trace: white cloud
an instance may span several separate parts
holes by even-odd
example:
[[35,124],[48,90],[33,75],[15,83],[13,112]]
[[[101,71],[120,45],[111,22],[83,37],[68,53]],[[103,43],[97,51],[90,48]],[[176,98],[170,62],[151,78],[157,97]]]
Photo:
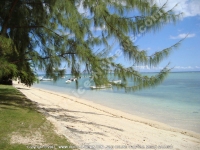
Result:
[[[172,9],[177,3],[178,5],[174,8],[174,12],[177,13],[183,13],[183,17],[197,16],[198,14],[200,17],[200,0],[153,0],[159,5],[157,6],[161,6],[168,1],[167,5],[165,9],[168,10]],[[84,9],[83,4],[83,0],[81,0],[79,4],[80,4],[77,8],[79,12],[85,14],[87,16],[91,15],[90,14],[88,9]],[[113,2],[120,3],[123,5],[127,5],[121,0],[113,0]]]
[[181,66],[177,66],[173,68],[176,69],[181,69],[183,70],[190,69],[188,70],[193,69],[195,68],[190,66],[185,67]]
[[148,69],[149,71],[150,67],[146,65],[147,66],[134,66],[138,69]]
[[95,31],[99,31],[106,30],[106,26],[105,25],[102,27],[92,27],[91,30]]
[[[200,70],[200,66],[176,66],[172,69],[175,71],[189,71]],[[150,68],[149,66],[145,65],[143,66],[135,66],[135,68],[139,71],[145,71],[149,72],[154,71],[156,72],[161,70],[164,68],[162,67],[154,67]]]
[[86,11],[83,6],[83,1],[81,1],[78,6],[77,8],[79,13],[85,13]]
[[91,16],[90,15],[89,9],[85,9],[83,5],[83,1],[85,0],[81,0],[80,2],[77,2],[77,8],[78,12],[82,14],[83,16],[87,17]]
[[151,68],[147,65],[143,66],[135,66],[136,69],[143,70],[162,70],[164,68],[162,67],[153,67]]
[[195,34],[191,34],[181,33],[183,34],[179,34],[178,36],[170,36],[170,39],[181,39],[186,37],[187,35],[187,38],[191,38],[197,36]]
[[[174,9],[175,13],[178,13],[183,12],[183,17],[188,17],[200,15],[200,0],[169,0],[168,1],[167,5],[166,10],[168,10],[172,8],[177,4],[178,4]],[[158,5],[161,6],[168,0],[166,0],[155,0]]]
[[148,46],[147,50],[151,50],[150,46],[149,48]]

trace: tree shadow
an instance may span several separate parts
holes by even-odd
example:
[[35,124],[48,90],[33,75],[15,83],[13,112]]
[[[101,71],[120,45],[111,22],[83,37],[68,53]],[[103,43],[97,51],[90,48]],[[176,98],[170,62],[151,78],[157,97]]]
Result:
[[91,134],[96,134],[104,136],[106,135],[100,132],[97,132],[85,131],[78,130],[74,128],[69,127],[65,127],[68,129],[72,132],[75,132],[81,134],[86,134],[84,135]]
[[22,90],[30,90],[30,89],[18,87],[16,87],[17,89]]
[[89,114],[98,115],[104,116],[115,117],[117,118],[117,116],[102,114],[92,112],[80,111],[74,111],[66,109],[60,108],[62,109],[54,108],[43,108],[45,107],[41,108],[48,112],[62,112],[60,111],[66,112],[79,113]]
[[[22,108],[35,109],[37,106],[37,104],[28,99],[21,93],[17,90],[13,88],[1,88],[0,91],[0,108],[5,109],[14,109],[16,108],[12,108],[15,107]],[[11,106],[12,106],[12,107],[8,107]]]
[[[81,120],[82,117],[78,117],[71,115],[69,115],[70,112],[77,113],[86,113],[96,115],[97,119],[99,116],[99,115],[103,115],[101,117],[105,116],[107,115],[95,113],[89,112],[73,111],[65,109],[53,108],[41,108],[40,111],[48,117],[52,117],[57,120],[59,121],[63,121],[72,123],[77,124],[84,124],[99,127],[97,128],[102,127],[115,130],[118,131],[124,131],[123,129],[117,128],[114,127],[101,124],[89,121]],[[104,135],[103,133],[97,132],[88,131],[84,131],[69,127],[65,127],[68,129],[73,132],[76,132],[82,134],[95,134]],[[57,115],[60,113],[62,113],[62,115]],[[115,117],[113,116],[108,116],[111,117]]]
[[[118,131],[123,131],[122,129],[109,126],[102,124],[97,123],[89,121],[82,120],[82,117],[78,117],[74,115],[68,114],[71,113],[76,113],[74,114],[80,113],[91,114],[96,116],[96,118],[106,116],[113,117],[117,117],[115,116],[103,114],[100,114],[92,112],[82,111],[74,111],[66,109],[60,108],[40,108],[37,102],[34,102],[28,99],[16,89],[11,88],[5,89],[1,88],[0,93],[0,108],[3,109],[8,109],[13,110],[19,108],[24,108],[37,110],[41,113],[43,113],[46,117],[50,117],[54,118],[59,121],[63,121],[76,124],[84,124],[88,125],[95,126],[98,128],[102,127],[115,130]],[[80,134],[93,134],[104,135],[103,133],[99,132],[87,131],[83,131],[75,128],[69,127],[65,127],[69,130],[73,132],[76,132]]]

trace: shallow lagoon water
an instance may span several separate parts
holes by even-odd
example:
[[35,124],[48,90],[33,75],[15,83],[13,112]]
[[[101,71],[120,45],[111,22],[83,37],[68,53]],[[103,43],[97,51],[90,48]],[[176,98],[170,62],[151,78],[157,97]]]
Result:
[[[64,82],[72,76],[68,75],[65,79],[61,78],[57,82],[47,81],[42,81],[38,84],[34,84],[34,87],[41,88],[74,96],[107,106],[116,109],[135,115],[145,118],[161,122],[167,124],[171,126],[189,130],[200,133],[200,72],[186,72],[184,73],[170,73],[166,80],[161,84],[154,88],[149,89],[145,89],[141,91],[126,93],[122,90],[118,90],[114,88],[110,89],[96,90],[92,90],[84,86],[84,83],[89,80],[89,77],[84,77],[79,80],[79,88],[77,91],[76,89],[75,81],[69,84],[67,84]],[[144,73],[148,75],[152,75],[154,73]]]

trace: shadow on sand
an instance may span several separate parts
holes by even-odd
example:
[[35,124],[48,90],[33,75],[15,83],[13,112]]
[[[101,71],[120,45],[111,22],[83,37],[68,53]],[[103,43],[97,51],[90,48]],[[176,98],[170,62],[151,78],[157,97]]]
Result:
[[[117,131],[123,131],[122,129],[109,126],[96,123],[84,120],[82,120],[82,117],[76,117],[72,115],[68,115],[70,112],[75,113],[83,113],[97,115],[97,119],[101,114],[101,117],[106,116],[103,114],[94,113],[90,112],[74,111],[69,110],[65,109],[53,108],[41,108],[40,111],[48,117],[52,117],[57,120],[62,121],[69,122],[75,124],[79,123],[84,124],[85,124],[98,127],[98,128],[102,127],[104,128],[113,129]],[[80,129],[79,131],[77,128],[73,128],[73,126],[67,126],[66,128],[72,132],[76,132],[80,134],[93,134],[104,135],[103,133],[90,131],[83,131]],[[111,117],[116,117],[114,116],[108,116]],[[56,115],[59,114],[61,115]]]

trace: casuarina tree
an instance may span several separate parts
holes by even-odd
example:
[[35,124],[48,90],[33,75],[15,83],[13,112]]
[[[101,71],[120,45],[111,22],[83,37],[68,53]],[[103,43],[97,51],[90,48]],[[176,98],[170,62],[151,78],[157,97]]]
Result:
[[[139,72],[135,66],[140,65],[147,65],[150,67],[155,67],[165,58],[169,55],[172,50],[178,46],[179,42],[169,47],[149,55],[146,50],[140,50],[135,43],[138,35],[145,36],[148,32],[157,31],[168,23],[174,23],[179,19],[181,14],[175,14],[172,9],[166,11],[166,4],[160,7],[152,0],[0,0],[0,80],[16,77],[18,77],[28,86],[32,85],[36,78],[36,70],[44,70],[47,76],[57,79],[65,73],[65,69],[59,69],[64,65],[70,68],[72,76],[79,77],[83,71],[91,74],[96,85],[103,85],[109,83],[108,74],[113,73],[115,77],[122,80],[122,84],[113,84],[117,87],[132,91],[155,86],[162,82],[171,69],[167,66],[161,70],[154,76],[144,76]],[[130,67],[125,67],[123,62],[117,63],[116,58],[122,57],[130,62]],[[134,85],[128,85],[127,82],[128,79],[133,81]],[[119,49],[115,50],[113,45],[119,44]]]

